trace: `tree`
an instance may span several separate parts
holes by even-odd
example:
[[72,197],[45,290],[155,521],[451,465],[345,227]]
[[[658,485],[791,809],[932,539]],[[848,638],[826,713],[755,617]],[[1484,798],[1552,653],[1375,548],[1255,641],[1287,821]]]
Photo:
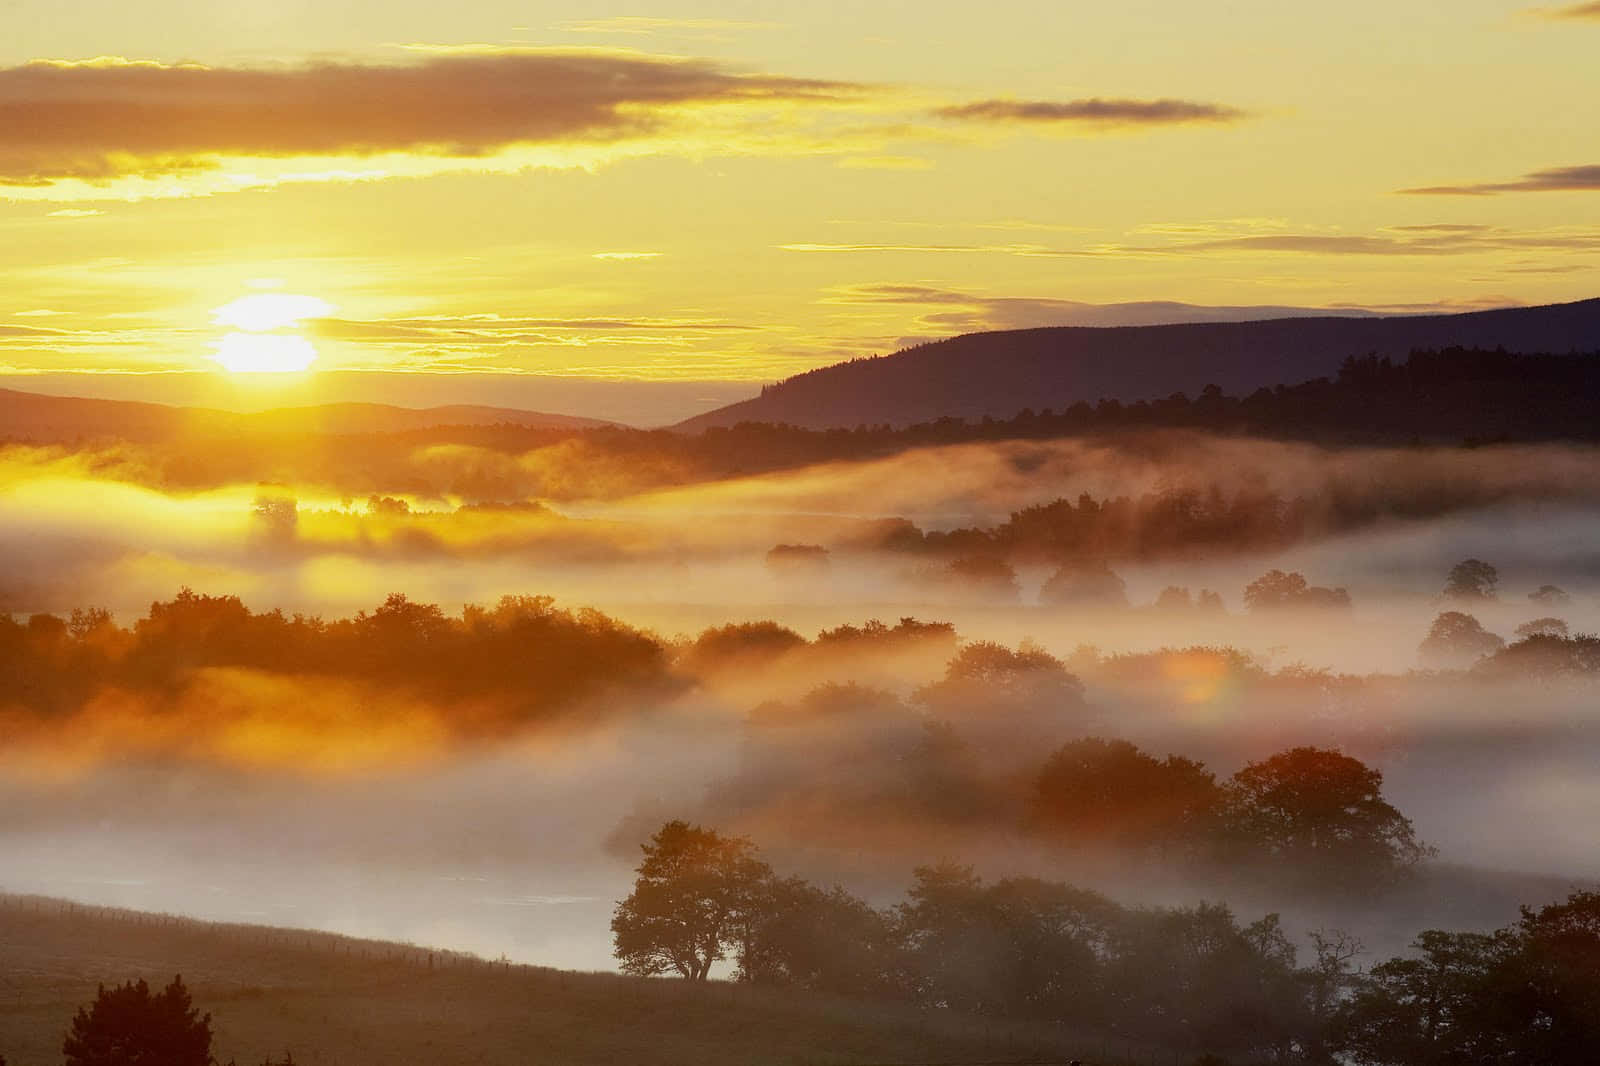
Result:
[[1349,607],[1351,602],[1347,589],[1311,586],[1303,574],[1272,569],[1245,587],[1243,598],[1246,608],[1251,611],[1291,607]]
[[1382,773],[1341,752],[1301,746],[1240,769],[1226,785],[1225,830],[1228,844],[1306,878],[1309,883],[1334,887],[1359,887],[1392,880],[1432,853],[1416,839],[1412,822],[1382,798]]
[[1062,709],[1083,706],[1083,683],[1067,670],[1062,662],[1042,649],[1025,641],[1015,652],[995,642],[980,641],[969,643],[947,664],[945,678],[917,690],[917,699],[936,713],[959,713],[979,708],[1012,711],[1035,708]]
[[1482,656],[1492,654],[1504,647],[1503,639],[1485,630],[1474,616],[1458,611],[1446,611],[1437,616],[1419,647],[1419,656],[1425,664],[1438,667],[1460,667],[1470,665]]
[[641,849],[644,854],[632,894],[618,903],[611,923],[616,953],[624,972],[645,977],[672,972],[692,981],[706,981],[711,967],[743,942],[759,896],[772,877],[770,868],[758,859],[752,842],[676,820],[664,824]]
[[1158,595],[1154,605],[1158,609],[1162,610],[1179,611],[1188,610],[1194,608],[1194,602],[1190,589],[1185,586],[1166,586]]
[[1548,606],[1558,606],[1565,605],[1571,602],[1571,596],[1565,591],[1559,587],[1551,584],[1544,584],[1534,591],[1528,594],[1528,599],[1535,603]]
[[1509,936],[1429,930],[1419,934],[1412,944],[1415,957],[1391,959],[1374,967],[1368,977],[1362,978],[1336,1024],[1335,1046],[1362,1066],[1413,1066],[1417,1064],[1469,1064],[1525,1061],[1509,1054],[1510,1030],[1496,1021],[1505,1005],[1492,994],[1494,972],[1503,968],[1514,947]]
[[1107,566],[1102,563],[1097,565],[1065,565],[1059,568],[1040,590],[1040,603],[1048,605],[1094,607],[1127,607],[1128,603],[1125,581]]
[[1554,617],[1541,617],[1517,626],[1514,632],[1517,637],[1525,639],[1530,637],[1539,636],[1566,638],[1570,635],[1568,623],[1562,619]]
[[1033,815],[1040,828],[1080,844],[1139,849],[1155,847],[1165,850],[1196,843],[1207,831],[1222,794],[1211,773],[1200,763],[1174,755],[1160,761],[1125,740],[1107,740],[1091,737],[1067,743],[1049,757],[1035,782]]
[[294,541],[298,523],[298,501],[292,496],[262,494],[256,498],[253,508],[253,516],[262,540],[273,546],[289,545]]
[[741,981],[772,984],[790,984],[810,990],[843,995],[864,995],[888,990],[897,967],[888,917],[837,886],[827,891],[799,878],[769,881],[760,891],[739,953],[737,977]]
[[190,994],[179,975],[159,994],[152,995],[144,979],[108,989],[101,985],[94,1003],[78,1009],[62,1045],[66,1066],[211,1066],[211,1014],[201,1015],[191,1004]]
[[1481,560],[1471,558],[1456,564],[1450,571],[1442,594],[1444,598],[1459,600],[1486,600],[1495,598],[1495,592],[1498,580],[1498,572],[1495,567]]
[[934,575],[936,579],[950,587],[964,598],[982,601],[1017,602],[1021,592],[1014,569],[1003,559],[991,554],[975,554],[954,559]]
[[1488,935],[1427,930],[1415,938],[1412,957],[1394,958],[1373,968],[1335,1021],[1334,1043],[1361,1066],[1504,1063],[1544,1066],[1589,1066],[1600,1043],[1600,893],[1581,892],[1535,911],[1524,906],[1519,924]]

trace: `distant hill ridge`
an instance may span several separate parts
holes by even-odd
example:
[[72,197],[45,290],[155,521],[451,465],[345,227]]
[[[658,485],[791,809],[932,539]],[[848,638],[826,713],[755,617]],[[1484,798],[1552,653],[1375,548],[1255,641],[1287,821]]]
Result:
[[906,349],[884,357],[857,359],[801,374],[764,389],[760,396],[691,418],[674,428],[688,432],[746,422],[784,423],[818,429],[884,424],[900,426],[942,418],[1010,417],[1025,408],[1062,410],[1078,402],[1154,400],[1181,391],[1193,396],[1210,383],[1238,396],[1262,387],[1334,375],[1344,357],[1370,354],[1403,357],[1413,349],[1468,348],[1557,353],[1600,350],[1600,298],[1573,303],[1442,315],[1379,317],[1306,317],[1249,321],[1103,327],[1069,326],[968,334]]
[[602,420],[480,405],[455,405],[418,409],[371,403],[342,403],[243,413],[208,408],[182,407],[147,402],[52,396],[0,388],[0,438],[51,442],[101,438],[145,440],[263,434],[356,434],[401,432],[439,426],[511,424],[541,428],[577,429],[610,425]]

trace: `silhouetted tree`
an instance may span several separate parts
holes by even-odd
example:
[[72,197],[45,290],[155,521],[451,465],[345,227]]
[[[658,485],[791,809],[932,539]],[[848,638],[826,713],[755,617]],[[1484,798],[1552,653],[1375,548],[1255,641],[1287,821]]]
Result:
[[1190,589],[1184,586],[1166,586],[1158,595],[1154,605],[1158,609],[1165,610],[1180,611],[1192,609],[1195,605]]
[[1534,636],[1550,636],[1564,638],[1569,637],[1569,626],[1565,620],[1554,617],[1541,617],[1517,626],[1513,633],[1520,638],[1526,638]]
[[806,639],[794,630],[770,621],[735,623],[706,629],[688,650],[685,657],[689,669],[697,674],[737,667],[757,666],[805,645]]
[[1456,564],[1449,573],[1442,595],[1447,599],[1466,600],[1494,599],[1499,573],[1495,567],[1481,560],[1471,558]]
[[1523,1061],[1510,1055],[1510,1033],[1497,1023],[1502,1011],[1492,992],[1493,974],[1503,968],[1514,947],[1509,936],[1429,931],[1420,934],[1412,944],[1415,957],[1391,959],[1375,966],[1358,984],[1350,1003],[1341,1013],[1335,1045],[1361,1066],[1413,1066],[1419,1064],[1493,1063]]
[[1432,852],[1416,839],[1412,823],[1382,797],[1382,773],[1341,752],[1299,746],[1243,768],[1227,782],[1224,815],[1228,844],[1310,884],[1342,889],[1393,881]]
[[712,966],[742,942],[759,896],[771,877],[770,868],[758,859],[752,842],[674,820],[663,825],[645,845],[633,892],[617,905],[611,924],[616,954],[624,972],[647,977],[673,971],[688,980],[705,981]]
[[755,895],[738,954],[738,980],[757,983],[784,984],[842,995],[862,995],[891,992],[899,969],[889,918],[839,887],[827,891],[798,878],[768,880]]
[[1487,655],[1474,665],[1475,672],[1488,676],[1547,682],[1595,677],[1600,674],[1600,638],[1590,634],[1563,635],[1553,632],[1537,632]]
[[1036,779],[1032,813],[1036,825],[1044,831],[1082,845],[1135,849],[1155,848],[1169,855],[1175,850],[1196,845],[1212,831],[1212,820],[1223,796],[1211,773],[1199,763],[1173,754],[1160,761],[1126,741],[1086,738],[1065,744],[1048,758]]
[[1016,571],[1003,559],[995,555],[977,554],[954,559],[934,575],[942,582],[948,585],[964,598],[1011,603],[1019,600],[1021,590],[1016,578]]
[[1571,596],[1560,587],[1550,584],[1545,584],[1528,594],[1529,601],[1546,606],[1562,606],[1571,602]]
[[1493,653],[1504,647],[1503,639],[1485,630],[1474,616],[1458,611],[1446,611],[1437,616],[1419,647],[1419,655],[1425,664],[1443,667],[1459,667],[1469,665],[1483,656]]
[[298,524],[298,505],[295,497],[280,495],[261,495],[256,498],[253,508],[253,516],[262,539],[269,545],[280,547],[291,544],[294,540]]
[[211,1066],[211,1014],[200,1015],[180,977],[176,977],[161,993],[152,995],[144,979],[107,989],[101,985],[94,1003],[79,1008],[62,1043],[66,1066]]
[[1243,597],[1246,608],[1252,611],[1267,609],[1295,607],[1349,607],[1350,597],[1346,589],[1310,586],[1303,574],[1272,569],[1245,587]]
[[1125,581],[1103,564],[1064,565],[1049,578],[1040,590],[1040,602],[1047,605],[1095,607],[1126,607],[1128,603]]
[[1083,705],[1082,683],[1066,669],[1062,661],[1026,641],[1015,651],[993,642],[978,641],[966,644],[954,659],[948,662],[944,679],[919,689],[916,698],[938,714],[955,714],[977,710],[1000,711],[1034,708],[1065,708]]

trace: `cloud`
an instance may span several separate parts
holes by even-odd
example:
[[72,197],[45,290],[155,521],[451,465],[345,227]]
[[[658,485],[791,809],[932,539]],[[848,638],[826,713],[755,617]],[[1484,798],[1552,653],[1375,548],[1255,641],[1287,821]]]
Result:
[[1041,124],[1064,124],[1103,127],[1137,127],[1205,123],[1222,124],[1235,122],[1249,117],[1247,112],[1224,105],[1175,99],[1138,100],[1130,99],[1087,98],[1062,102],[1001,99],[990,99],[939,108],[934,113],[946,119]]
[[478,161],[516,145],[611,145],[661,134],[692,110],[729,106],[825,105],[861,95],[862,87],[836,82],[730,71],[710,62],[615,50],[469,50],[432,53],[412,62],[387,65],[332,63],[260,68],[177,66],[112,58],[81,62],[43,61],[0,70],[0,184],[35,186],[71,179],[98,183],[126,175],[180,176],[211,170],[228,157],[360,160],[395,153]]
[[1600,20],[1600,2],[1587,2],[1556,8],[1544,8],[1534,9],[1531,13],[1544,18],[1562,20]]
[[1408,195],[1488,196],[1511,192],[1566,191],[1600,191],[1600,163],[1547,169],[1531,172],[1518,179],[1504,182],[1453,184],[1400,189],[1400,193]]
[[612,251],[593,253],[592,258],[605,261],[632,261],[647,260],[661,257],[665,253],[654,251],[647,252],[641,251]]
[[1600,228],[1568,227],[1521,231],[1496,227],[1447,224],[1394,227],[1367,234],[1304,232],[1250,233],[1248,222],[1261,221],[1265,229],[1278,224],[1278,220],[1236,220],[1241,228],[1232,230],[1222,224],[1198,223],[1191,225],[1164,223],[1133,229],[1131,233],[1164,235],[1176,238],[1217,234],[1200,239],[1174,239],[1164,244],[1098,243],[1071,249],[1034,244],[935,244],[859,242],[845,243],[796,242],[779,246],[782,250],[811,253],[941,253],[998,254],[1037,258],[1142,258],[1242,253],[1265,253],[1330,256],[1457,256],[1496,251],[1541,250],[1584,252],[1600,250]]
[[844,305],[903,305],[928,307],[930,311],[919,316],[915,325],[930,336],[988,330],[1024,329],[1055,326],[1111,327],[1200,322],[1234,322],[1321,315],[1357,317],[1377,313],[1371,309],[1346,305],[1335,308],[1273,306],[1205,306],[1169,301],[1145,301],[1103,304],[1044,297],[1004,297],[904,284],[867,284],[834,288],[823,302]]

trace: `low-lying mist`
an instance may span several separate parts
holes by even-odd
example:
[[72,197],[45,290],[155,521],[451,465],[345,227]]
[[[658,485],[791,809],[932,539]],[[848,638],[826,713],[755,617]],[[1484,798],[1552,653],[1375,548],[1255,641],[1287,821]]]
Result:
[[[700,484],[679,470],[654,485],[583,482],[506,454],[429,451],[354,478],[346,461],[294,476],[180,485],[128,450],[0,450],[0,610],[11,611],[0,705],[0,887],[155,909],[402,938],[556,965],[610,967],[610,908],[626,891],[640,841],[672,817],[751,835],[781,869],[887,901],[901,896],[915,866],[944,858],[973,863],[990,878],[1029,873],[1098,888],[1128,903],[1236,899],[1244,911],[1281,910],[1299,928],[1343,924],[1385,949],[1427,924],[1493,928],[1577,881],[1600,877],[1587,828],[1600,816],[1594,651],[1578,635],[1600,630],[1600,461],[1583,447],[1350,450],[1167,434],[1107,441],[969,445]],[[1329,897],[1214,851],[1198,829],[1153,851],[1109,832],[1090,838],[1046,830],[1039,817],[1040,776],[1051,754],[1085,737],[1128,741],[1155,760],[1192,759],[1223,784],[1245,766],[1300,747],[1341,751],[1382,772],[1382,794],[1438,852],[1383,892]],[[1224,516],[1275,516],[1236,544],[1185,538]],[[1464,559],[1491,564],[1492,578],[1444,595]],[[1443,613],[1471,616],[1480,632],[1459,628],[1423,647]],[[1019,521],[1015,514],[1059,499],[1076,505]]]

